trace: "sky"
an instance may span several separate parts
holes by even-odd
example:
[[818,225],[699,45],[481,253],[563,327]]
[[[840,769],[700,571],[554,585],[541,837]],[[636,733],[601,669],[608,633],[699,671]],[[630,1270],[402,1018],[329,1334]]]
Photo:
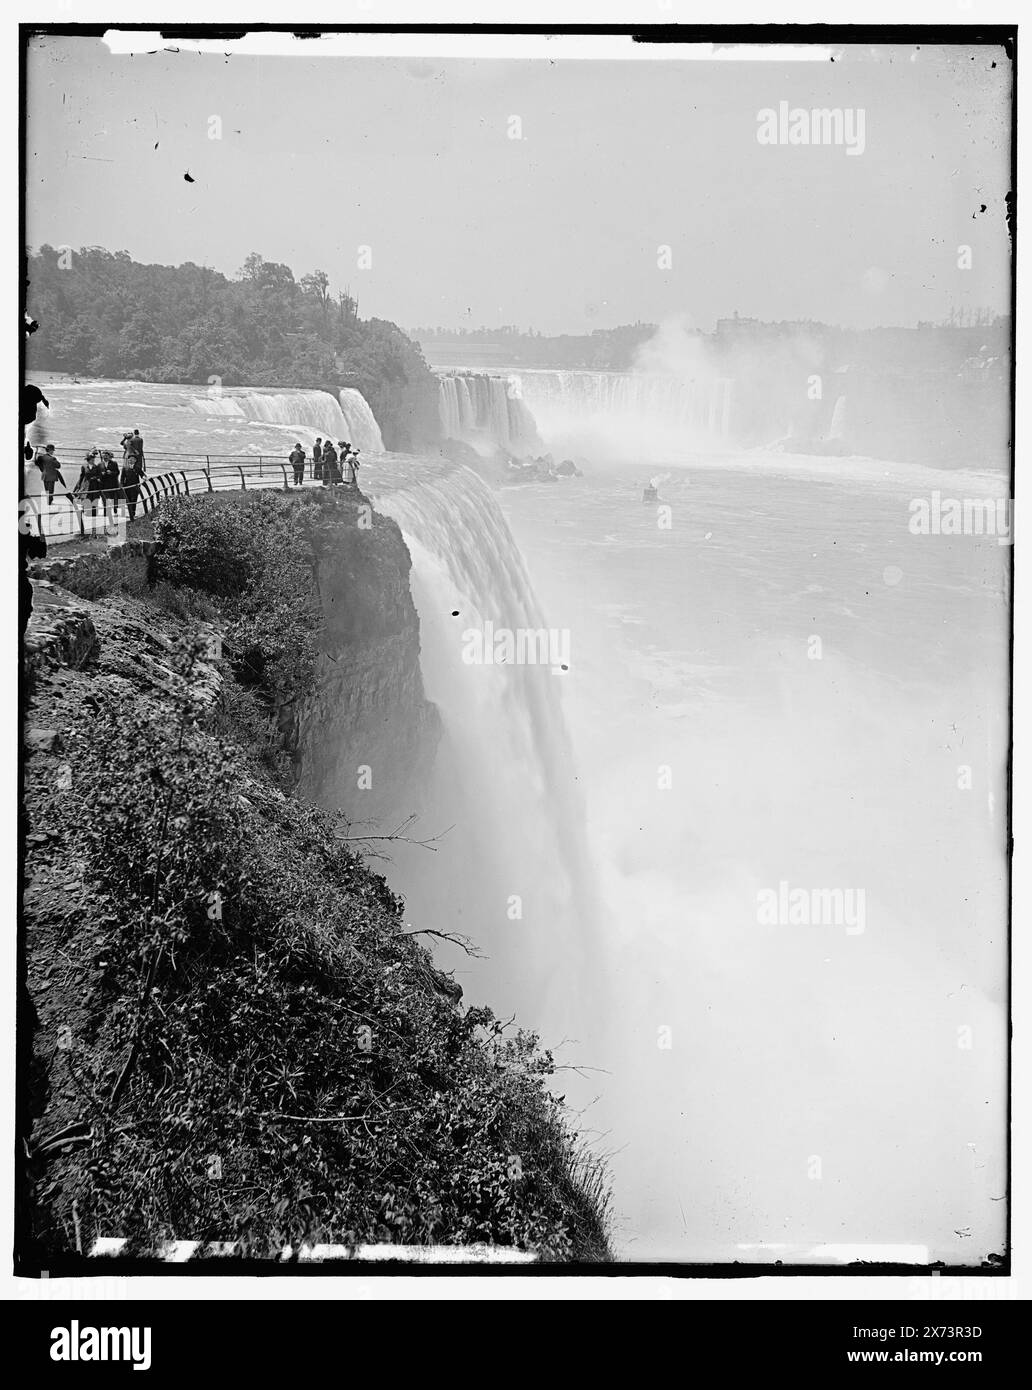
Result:
[[[1010,269],[1003,200],[1009,186],[1011,65],[1000,48],[888,46],[837,50],[837,62],[576,58],[509,59],[436,57],[258,57],[221,50],[115,54],[98,38],[40,36],[30,42],[27,96],[27,242],[126,250],[140,262],[206,264],[233,276],[252,250],[301,274],[319,267],[358,296],[361,315],[388,318],[406,328],[516,325],[552,334],[679,317],[705,330],[733,312],[769,320],[809,318],[856,327],[941,320],[954,308],[1009,309]],[[851,156],[844,146],[760,144],[758,113],[782,103],[864,113],[864,151]],[[960,246],[970,246],[970,267],[958,266]]]

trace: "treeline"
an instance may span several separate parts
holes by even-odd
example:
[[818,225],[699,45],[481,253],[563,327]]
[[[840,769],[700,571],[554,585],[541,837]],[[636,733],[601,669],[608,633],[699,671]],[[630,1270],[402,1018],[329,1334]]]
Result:
[[655,334],[657,325],[638,322],[613,328],[595,330],[587,334],[565,334],[550,336],[508,325],[496,328],[454,329],[427,327],[410,330],[413,338],[437,355],[451,347],[461,353],[477,347],[501,347],[506,363],[561,368],[587,368],[599,370],[629,370],[634,364],[635,354],[639,346]]
[[393,322],[358,318],[356,301],[347,293],[332,294],[327,272],[318,269],[297,279],[289,267],[250,253],[235,280],[190,261],[178,267],[138,264],[124,250],[113,253],[97,246],[71,252],[44,245],[28,258],[28,314],[39,324],[28,340],[28,367],[108,378],[205,385],[216,377],[226,386],[279,386],[336,391],[345,385],[358,388],[373,408],[388,449],[416,449],[439,438],[438,386],[419,349]]

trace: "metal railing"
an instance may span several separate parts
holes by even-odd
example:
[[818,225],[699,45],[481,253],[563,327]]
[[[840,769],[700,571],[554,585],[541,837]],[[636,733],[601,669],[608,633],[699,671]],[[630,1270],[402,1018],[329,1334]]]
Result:
[[[257,465],[261,475],[265,467],[279,468],[284,456],[278,453],[273,455],[257,454],[222,454],[193,451],[176,451],[152,450],[147,448],[144,455],[148,471],[157,466],[163,469],[170,467],[207,467],[227,465]],[[62,456],[77,463],[97,446],[71,443],[61,445],[60,450]],[[118,449],[109,450],[121,467],[122,455]],[[33,445],[37,454],[43,451],[41,445]],[[33,462],[27,462],[28,467],[34,466]]]
[[[214,464],[208,463],[153,472],[140,480],[136,505],[145,517],[166,499],[223,491],[259,490],[265,488],[292,489],[325,485],[311,475],[311,460],[306,460],[304,482],[294,482],[293,466],[283,460],[239,455],[239,462]],[[110,531],[112,518],[117,525],[121,513],[128,519],[129,504],[126,487],[103,489],[92,499],[86,494],[65,491],[61,496],[69,505],[69,509],[50,507],[45,493],[24,497],[21,506],[31,531],[48,539],[71,539]],[[346,481],[331,486],[358,486],[353,473]],[[198,456],[204,459],[233,456]]]

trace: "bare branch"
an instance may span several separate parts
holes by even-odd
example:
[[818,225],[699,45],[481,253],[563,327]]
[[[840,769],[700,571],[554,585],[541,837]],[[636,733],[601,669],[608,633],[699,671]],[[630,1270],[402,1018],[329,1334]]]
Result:
[[450,826],[440,833],[421,839],[409,836],[405,833],[418,818],[414,813],[408,816],[390,833],[354,836],[337,834],[333,837],[338,841],[344,843],[393,842],[399,841],[416,845],[437,853],[435,845],[446,836],[454,826]]
[[469,938],[459,933],[443,932],[432,929],[417,929],[398,933],[403,936],[411,936],[426,935],[437,938],[458,946],[464,951],[467,956],[478,958],[486,958],[477,945]]

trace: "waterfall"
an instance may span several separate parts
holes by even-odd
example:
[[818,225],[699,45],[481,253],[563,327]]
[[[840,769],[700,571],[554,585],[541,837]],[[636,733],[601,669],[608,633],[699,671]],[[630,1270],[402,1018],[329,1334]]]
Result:
[[80,458],[93,443],[120,451],[120,441],[127,429],[140,428],[149,455],[239,456],[251,454],[285,457],[296,439],[309,448],[317,436],[336,441],[346,439],[369,454],[383,453],[383,441],[374,414],[359,391],[345,387],[338,398],[328,391],[224,387],[207,391],[197,385],[131,382],[55,382],[47,388],[51,406],[32,429],[42,438],[45,432],[61,446],[63,459]]
[[493,446],[519,457],[544,450],[533,416],[520,397],[518,378],[478,373],[449,373],[439,374],[439,412],[444,436],[481,446]]
[[439,381],[439,410],[444,438],[458,439],[462,437],[462,426],[459,413],[457,385],[455,376],[444,376]]
[[728,435],[732,383],[730,379],[706,376],[694,379],[665,374],[582,371],[551,371],[534,369],[518,373],[522,395],[539,426],[547,436],[551,423],[565,427],[579,423],[618,422],[639,418],[644,424],[703,432],[719,439]]
[[377,509],[398,521],[413,559],[412,587],[421,625],[421,663],[427,696],[439,707],[446,734],[439,760],[443,790],[438,813],[455,827],[431,863],[423,854],[415,866],[420,891],[407,895],[410,905],[428,902],[427,876],[440,875],[438,898],[442,921],[465,922],[491,960],[488,997],[505,1007],[517,1008],[524,1022],[545,1028],[554,1042],[565,1034],[585,1042],[590,1031],[588,1001],[601,971],[592,873],[588,866],[584,810],[563,710],[563,682],[574,678],[577,656],[571,647],[569,672],[554,674],[549,664],[470,663],[468,635],[471,631],[541,631],[547,627],[519,550],[491,491],[465,467],[428,475],[424,460],[421,480],[375,496]]
[[355,447],[368,452],[383,453],[384,447],[381,432],[372,410],[360,392],[354,388],[344,388],[339,392],[340,406],[346,422],[346,431],[343,437]]
[[335,440],[347,437],[347,421],[339,403],[328,392],[315,390],[300,390],[284,392],[223,388],[219,392],[190,398],[189,404],[192,411],[199,415],[231,416],[249,421],[289,427],[305,427]]
[[338,401],[329,392],[318,390],[265,391],[223,387],[217,392],[189,398],[189,407],[194,414],[212,417],[224,417],[297,429],[305,429],[334,440],[348,439],[355,446],[369,452],[383,452],[384,447],[379,427],[371,409],[359,391],[353,388],[341,389]]
[[583,449],[596,458],[611,448],[624,457],[631,450],[640,457],[665,456],[683,449],[723,443],[729,438],[733,383],[730,379],[704,376],[695,379],[663,374],[534,369],[495,374],[445,369],[439,372],[439,410],[443,435],[479,446],[499,447],[517,456],[542,453],[547,449],[576,452]]

